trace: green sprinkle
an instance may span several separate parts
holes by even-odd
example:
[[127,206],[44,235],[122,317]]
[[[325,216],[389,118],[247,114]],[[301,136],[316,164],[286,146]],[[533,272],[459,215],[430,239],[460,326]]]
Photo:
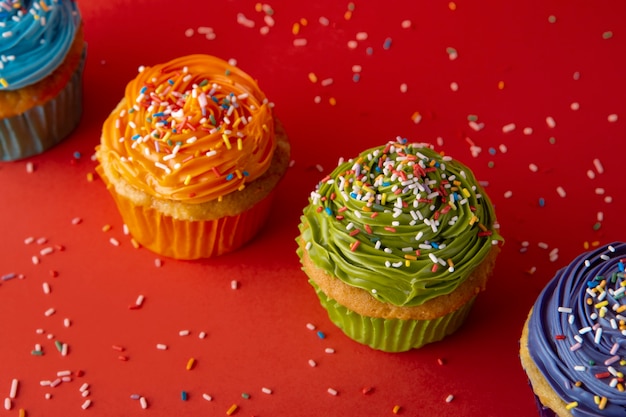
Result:
[[451,47],[447,47],[446,50],[448,54],[456,54],[457,52],[455,48]]
[[478,120],[478,116],[473,114],[471,114],[467,116],[468,121],[476,121]]
[[351,1],[348,5],[348,10],[353,11],[355,10],[355,4],[352,2]]
[[602,35],[603,39],[608,39],[612,38],[613,34],[613,32],[611,31],[604,31]]
[[548,18],[549,23],[555,23],[557,19],[556,20],[556,16],[552,15],[551,14]]
[[199,86],[202,87],[206,86],[209,82],[208,79],[204,79],[203,81],[199,83]]
[[245,392],[241,394],[242,398],[247,399],[249,399],[250,398],[250,394],[249,394]]
[[556,138],[554,137],[550,137],[549,139],[549,143],[551,144],[555,144],[556,142]]
[[600,229],[601,228],[601,224],[600,222],[596,222],[593,227],[593,230],[596,231]]
[[63,348],[63,346],[62,342],[61,342],[57,340],[56,342],[55,340],[55,345],[58,351],[61,352]]
[[493,168],[495,165],[496,164],[492,161],[490,161],[489,160],[488,165],[489,168]]
[[44,355],[43,354],[43,352],[39,350],[32,350],[31,353],[31,355],[40,356]]
[[230,76],[231,74],[231,72],[228,68],[225,72],[226,77],[227,76]]

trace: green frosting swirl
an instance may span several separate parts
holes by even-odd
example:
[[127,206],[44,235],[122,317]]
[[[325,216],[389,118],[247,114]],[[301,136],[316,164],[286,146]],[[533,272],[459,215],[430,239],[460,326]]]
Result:
[[348,284],[368,291],[378,300],[400,306],[414,306],[441,295],[453,292],[486,257],[493,245],[503,241],[496,227],[493,206],[469,168],[461,163],[438,153],[424,144],[408,144],[404,138],[364,151],[356,158],[340,163],[336,169],[318,184],[301,216],[300,230],[304,248],[317,266]]

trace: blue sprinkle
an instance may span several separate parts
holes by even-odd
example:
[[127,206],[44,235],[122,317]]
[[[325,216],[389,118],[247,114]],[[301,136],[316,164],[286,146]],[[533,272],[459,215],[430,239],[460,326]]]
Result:
[[333,214],[331,209],[328,206],[327,208],[326,206],[325,211],[328,215],[332,215]]
[[245,177],[249,176],[249,172],[247,171],[243,171],[243,176],[247,176]]
[[134,400],[138,400],[140,399],[140,395],[138,394],[131,394],[130,397],[130,399]]
[[163,117],[165,116],[164,112],[157,112],[159,113],[155,113],[151,116],[155,118],[159,117]]
[[619,272],[625,272],[625,266],[623,262],[621,261],[619,262],[618,263],[618,268]]
[[322,331],[318,331],[317,334],[320,339],[325,339],[326,337],[326,336]]
[[136,135],[132,136],[132,140],[137,140],[141,138],[141,135],[139,134],[134,134]]
[[543,198],[539,198],[539,205],[540,207],[544,207],[545,205],[545,199]]
[[219,101],[217,97],[213,96],[211,96],[211,98],[215,103],[219,104]]
[[356,73],[358,74],[354,74],[352,78],[354,82],[358,82],[360,79],[360,74]]
[[439,249],[439,247],[438,243],[434,242],[431,242],[430,245],[435,249]]
[[368,55],[372,55],[373,53],[373,49],[372,47],[368,47],[366,50],[366,54]]
[[188,395],[186,391],[182,391],[181,394],[181,400],[183,401],[187,401],[188,397]]
[[145,86],[140,89],[140,93],[143,94],[147,91],[147,87]]
[[351,194],[350,192],[350,197],[354,198],[355,199],[357,198],[357,194],[353,192]]
[[4,281],[6,281],[14,278],[18,275],[14,273],[11,273],[3,275],[1,279]]
[[81,158],[81,153],[77,151],[73,153],[74,158],[77,159]]
[[230,173],[231,174],[227,175],[226,180],[229,181],[233,179],[234,178],[234,174]]
[[495,155],[496,153],[496,149],[492,147],[490,147],[489,150],[488,150],[491,155]]
[[169,79],[168,82],[170,85],[174,85],[175,81],[171,79]]
[[383,49],[387,50],[390,49],[392,41],[391,38],[386,38],[383,44]]

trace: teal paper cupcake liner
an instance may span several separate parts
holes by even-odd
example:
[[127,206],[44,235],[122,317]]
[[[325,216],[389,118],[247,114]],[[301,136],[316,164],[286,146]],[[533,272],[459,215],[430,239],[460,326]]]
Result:
[[11,161],[25,158],[42,153],[60,142],[71,133],[78,124],[82,115],[82,76],[86,55],[85,49],[80,63],[65,87],[61,90],[57,96],[16,116],[0,119],[0,161]]
[[438,341],[456,331],[465,321],[472,307],[475,297],[459,309],[439,318],[428,320],[410,320],[375,318],[361,315],[345,307],[329,297],[313,282],[309,280],[310,284],[314,287],[322,306],[327,310],[330,320],[350,338],[358,342],[369,346],[374,349],[390,352],[400,352],[421,347],[426,344]]

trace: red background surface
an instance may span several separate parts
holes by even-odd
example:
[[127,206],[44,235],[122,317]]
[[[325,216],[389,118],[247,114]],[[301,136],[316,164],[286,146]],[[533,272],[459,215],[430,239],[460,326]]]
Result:
[[[523,322],[538,292],[555,271],[587,247],[624,238],[623,149],[626,113],[625,2],[525,1],[521,2],[457,1],[455,10],[445,1],[357,1],[349,20],[345,15],[350,3],[326,0],[313,2],[272,1],[274,25],[263,35],[266,12],[256,10],[254,1],[80,1],[89,49],[84,81],[84,115],[80,126],[64,143],[30,160],[0,164],[0,275],[23,274],[22,278],[0,281],[0,401],[8,396],[12,378],[20,381],[10,412],[0,408],[0,415],[56,416],[223,415],[235,403],[238,416],[391,416],[396,405],[405,416],[536,416],[534,401],[518,359],[518,341]],[[300,267],[295,251],[299,215],[316,183],[336,165],[337,160],[399,136],[435,143],[438,149],[466,163],[487,186],[506,241],[488,290],[479,297],[466,325],[456,335],[418,350],[397,354],[379,352],[353,342],[330,323]],[[164,259],[144,249],[133,249],[113,202],[99,179],[87,180],[96,171],[92,156],[103,122],[140,66],[155,64],[189,53],[207,53],[230,59],[259,80],[291,138],[293,165],[278,188],[274,211],[260,236],[237,253],[206,261],[186,262]],[[85,373],[54,388],[39,386],[62,370]],[[83,412],[79,386],[88,382],[92,405]],[[477,132],[468,125],[468,115],[476,115],[484,127]],[[53,344],[57,340],[69,345],[69,354],[62,357]],[[256,23],[252,29],[237,23],[238,12]],[[149,406],[144,411],[131,394],[145,395]],[[303,18],[309,23],[295,36],[291,27]],[[146,299],[141,309],[129,309],[141,293]],[[23,243],[27,237],[47,238],[47,244]],[[361,32],[368,34],[352,49],[347,44]],[[325,340],[306,327],[309,322],[326,334]],[[36,343],[42,344],[44,356],[30,355]],[[358,83],[353,80],[353,65],[362,67]],[[215,31],[213,41],[201,33],[204,27]],[[515,122],[516,130],[504,134],[503,125]],[[306,46],[293,46],[296,37],[308,40]],[[192,356],[197,361],[192,371],[185,368]],[[448,48],[455,48],[459,57],[450,60]],[[547,116],[557,121],[554,129],[546,125]],[[416,111],[423,116],[418,124],[411,119]],[[44,281],[52,287],[49,295],[42,291]],[[47,246],[55,249],[50,255],[39,254]],[[316,84],[308,79],[311,71],[319,77]],[[165,351],[155,349],[158,342],[169,346]],[[36,171],[27,173],[29,161]]]

